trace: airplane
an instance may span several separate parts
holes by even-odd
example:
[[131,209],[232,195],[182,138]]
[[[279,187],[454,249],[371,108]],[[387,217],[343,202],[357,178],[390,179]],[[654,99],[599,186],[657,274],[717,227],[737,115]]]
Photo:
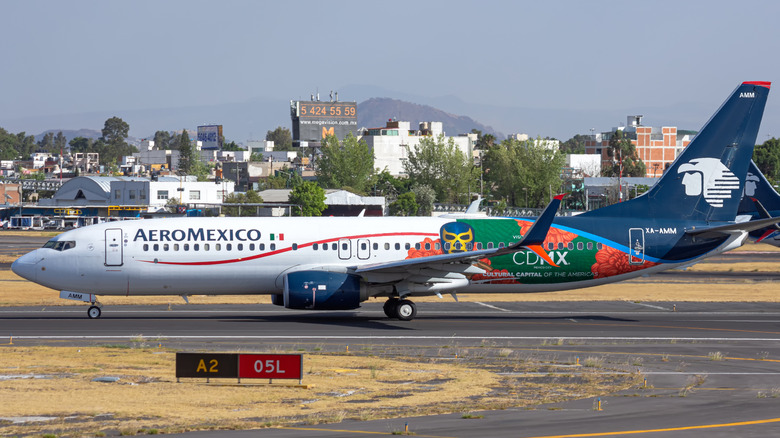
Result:
[[394,217],[176,218],[103,223],[69,231],[54,237],[41,248],[19,257],[11,266],[14,273],[31,281],[60,291],[61,298],[89,301],[88,317],[97,319],[102,315],[98,295],[180,295],[186,300],[188,295],[271,294],[273,303],[291,309],[350,310],[371,298],[386,299],[383,309],[388,318],[410,321],[418,314],[413,297],[460,293],[517,293],[554,291],[602,285],[691,264],[740,246],[750,232],[779,222],[780,218],[764,218],[748,222],[737,222],[737,210],[771,83],[767,82],[745,82],[739,85],[648,193],[634,199],[570,217],[555,217],[563,195],[556,196],[537,219],[520,217]]
[[[780,215],[780,196],[763,174],[758,168],[755,162],[751,161],[746,178],[743,197],[738,210],[738,215],[749,215],[753,220],[760,218],[771,217],[771,215]],[[758,243],[766,243],[775,246],[780,246],[780,227],[773,225],[768,227],[756,230],[750,232],[750,239]]]

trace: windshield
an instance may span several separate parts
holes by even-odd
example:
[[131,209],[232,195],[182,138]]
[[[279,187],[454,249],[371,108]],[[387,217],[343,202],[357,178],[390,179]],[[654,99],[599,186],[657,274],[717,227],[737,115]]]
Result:
[[48,248],[53,249],[59,251],[64,251],[75,247],[76,245],[75,241],[65,241],[51,240],[44,244],[43,248]]

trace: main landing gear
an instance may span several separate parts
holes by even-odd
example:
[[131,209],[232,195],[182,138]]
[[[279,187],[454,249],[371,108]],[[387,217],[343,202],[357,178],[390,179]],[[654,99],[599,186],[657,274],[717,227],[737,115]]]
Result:
[[395,318],[404,321],[411,321],[416,315],[416,305],[411,300],[394,298],[389,298],[383,306],[384,313],[390,318]]
[[96,301],[95,300],[89,308],[87,314],[90,319],[95,319],[100,318],[102,312],[101,310],[102,306],[103,305]]

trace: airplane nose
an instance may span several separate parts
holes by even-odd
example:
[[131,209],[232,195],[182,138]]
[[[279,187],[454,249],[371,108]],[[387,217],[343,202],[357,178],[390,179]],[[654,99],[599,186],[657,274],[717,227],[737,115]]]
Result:
[[37,255],[38,249],[22,256],[12,263],[11,270],[17,275],[28,280],[35,281],[36,279],[36,264],[39,259]]

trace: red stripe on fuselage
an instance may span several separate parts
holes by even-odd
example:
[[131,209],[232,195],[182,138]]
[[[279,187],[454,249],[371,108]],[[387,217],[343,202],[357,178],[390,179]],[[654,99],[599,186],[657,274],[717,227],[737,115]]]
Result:
[[[196,262],[169,262],[149,260],[138,260],[141,262],[156,264],[192,266],[205,265],[214,265],[241,262],[258,259],[286,252],[292,251],[292,247],[285,248],[241,258],[225,260],[206,261]],[[378,237],[403,236],[420,236],[425,237],[440,236],[436,233],[429,233],[414,232],[410,233],[383,233],[338,237],[311,242],[298,245],[299,249],[311,246],[316,243],[318,244],[325,243],[336,242],[345,239],[354,239]]]

